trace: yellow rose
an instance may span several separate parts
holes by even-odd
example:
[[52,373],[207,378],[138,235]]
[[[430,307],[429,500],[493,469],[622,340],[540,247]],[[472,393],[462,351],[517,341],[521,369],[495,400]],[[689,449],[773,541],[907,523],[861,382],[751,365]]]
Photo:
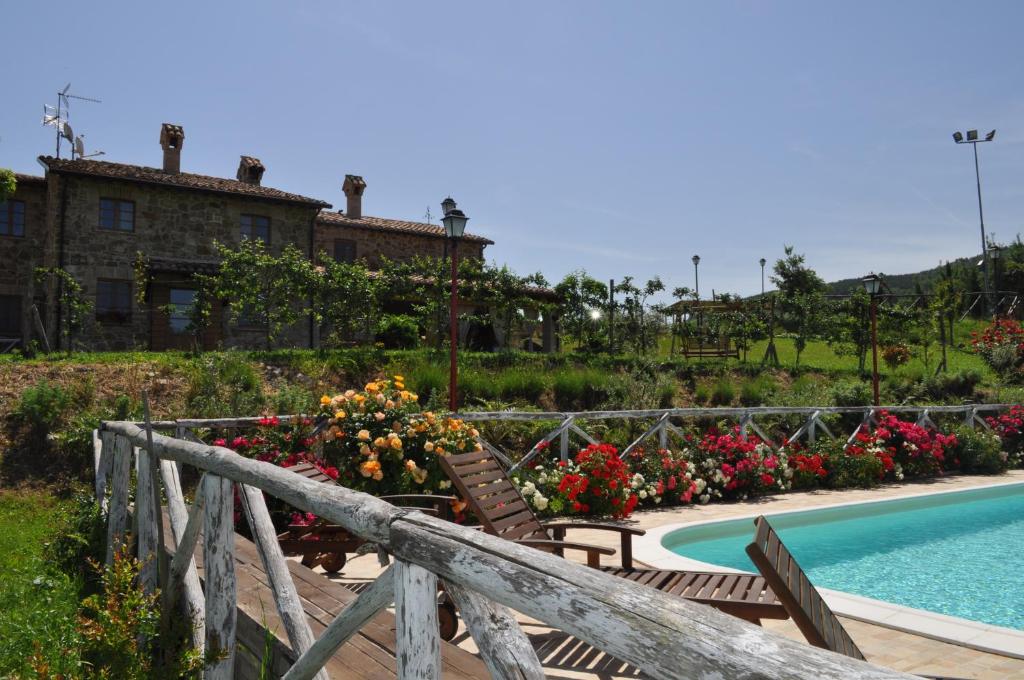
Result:
[[368,441],[370,438],[370,434],[368,430],[363,429],[358,432],[357,436],[359,440]]
[[320,399],[320,404],[325,406],[330,404],[331,402],[331,398],[327,395],[323,395]]
[[390,443],[391,448],[395,450],[400,450],[402,447],[402,442],[398,437],[392,439]]
[[393,377],[396,382],[402,382],[405,380],[403,376],[399,375],[394,375]]
[[432,452],[434,449],[434,445],[432,442],[428,441],[424,444],[424,450],[428,452]]
[[393,386],[398,390],[403,390],[406,388],[405,387],[404,383],[398,382]]
[[359,468],[361,473],[364,477],[369,477],[373,476],[377,480],[376,474],[380,474],[381,467],[379,462],[375,460],[369,460],[362,463]]
[[335,418],[341,420],[341,419],[345,419],[348,415],[343,411],[337,411],[335,414]]
[[406,462],[405,466],[407,470],[411,472],[417,469],[417,466],[414,460],[410,459],[409,458]]
[[374,446],[378,448],[387,448],[387,443],[383,437],[379,437],[374,440]]
[[473,437],[478,437],[480,432],[476,429],[474,428],[470,430],[470,435]]
[[378,392],[379,388],[378,384],[374,382],[369,382],[371,383],[366,384],[365,389],[368,392]]
[[347,390],[344,394],[345,397],[349,399],[354,398],[355,394],[354,390],[349,389],[351,390]]
[[385,408],[392,409],[395,405],[394,401],[393,401],[389,399],[385,401]]
[[372,451],[368,445],[364,444],[362,444],[359,450],[360,454],[369,456],[370,454],[371,456]]

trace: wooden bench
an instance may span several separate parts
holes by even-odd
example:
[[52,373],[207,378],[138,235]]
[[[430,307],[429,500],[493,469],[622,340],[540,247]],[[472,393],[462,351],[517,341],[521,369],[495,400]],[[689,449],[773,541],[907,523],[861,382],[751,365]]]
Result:
[[[258,678],[264,648],[268,645],[267,629],[274,633],[269,640],[271,652],[270,677],[281,677],[295,660],[284,632],[284,626],[278,614],[270,587],[255,545],[236,533],[234,537],[238,608],[237,613],[237,631],[236,678]],[[331,678],[378,680],[397,677],[395,656],[396,648],[394,615],[386,611],[379,614],[337,651],[324,667]],[[325,628],[357,596],[354,592],[293,560],[286,560],[314,636],[319,636]],[[472,654],[450,643],[442,641],[443,678],[462,679],[491,677],[483,662]],[[200,579],[204,579],[201,542],[194,555]],[[170,537],[172,532],[166,522],[165,536]]]
[[682,347],[682,352],[685,358],[739,358],[739,349],[731,345],[729,337],[722,337],[717,343],[713,344],[696,343],[689,340],[684,340]]

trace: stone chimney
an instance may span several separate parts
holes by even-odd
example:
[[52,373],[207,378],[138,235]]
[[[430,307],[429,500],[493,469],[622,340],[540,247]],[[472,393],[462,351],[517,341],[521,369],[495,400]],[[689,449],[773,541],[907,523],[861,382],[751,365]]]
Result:
[[350,175],[346,175],[342,188],[347,198],[346,215],[351,218],[358,219],[362,217],[361,204],[361,199],[367,184],[361,176]]
[[240,182],[259,186],[265,170],[264,166],[259,159],[243,155],[240,158],[240,163],[237,172],[236,178]]
[[184,132],[182,126],[165,123],[161,126],[160,143],[163,150],[163,172],[171,174],[180,174],[180,161],[181,151],[184,141]]

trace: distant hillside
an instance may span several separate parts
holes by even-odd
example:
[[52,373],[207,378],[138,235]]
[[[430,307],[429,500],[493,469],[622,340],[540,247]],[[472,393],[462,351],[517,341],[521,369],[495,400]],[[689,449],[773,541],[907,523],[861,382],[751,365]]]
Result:
[[[916,292],[916,287],[918,283],[923,291],[928,292],[936,281],[940,279],[945,263],[934,268],[914,273],[900,274],[881,274],[885,282],[894,294],[912,294]],[[853,278],[827,283],[828,294],[848,294],[852,289],[863,285],[860,278]],[[961,258],[951,261],[954,269],[964,266],[975,266],[983,258],[980,254],[972,257]]]

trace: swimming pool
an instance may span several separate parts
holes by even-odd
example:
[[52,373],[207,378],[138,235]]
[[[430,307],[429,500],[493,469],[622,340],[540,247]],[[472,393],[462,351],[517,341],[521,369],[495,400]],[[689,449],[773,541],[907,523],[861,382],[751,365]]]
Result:
[[[815,585],[906,606],[1004,627],[1024,629],[1024,483],[767,516]],[[754,532],[751,519],[709,523],[673,531],[662,538],[664,548],[693,560],[755,572],[744,551]]]

